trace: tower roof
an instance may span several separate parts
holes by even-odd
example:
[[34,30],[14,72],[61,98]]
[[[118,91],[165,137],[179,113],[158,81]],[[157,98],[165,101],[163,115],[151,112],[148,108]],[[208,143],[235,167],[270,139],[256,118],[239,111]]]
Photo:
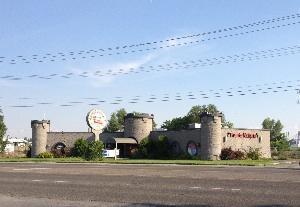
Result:
[[210,113],[208,112],[203,112],[200,114],[200,118],[207,116],[212,117],[214,116],[223,117],[223,113],[221,112]]
[[148,113],[128,113],[125,118],[146,118],[153,119],[154,117],[154,115],[153,114],[149,115]]
[[31,124],[44,124],[42,123],[50,124],[50,120],[31,120]]

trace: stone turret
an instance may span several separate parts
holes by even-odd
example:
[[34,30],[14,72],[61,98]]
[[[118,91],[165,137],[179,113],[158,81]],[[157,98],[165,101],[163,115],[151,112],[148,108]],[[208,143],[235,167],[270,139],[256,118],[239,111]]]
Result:
[[212,114],[205,112],[200,115],[201,125],[201,149],[200,151],[201,159],[206,160],[219,160],[220,158],[221,151],[222,145],[222,130],[221,132],[222,125],[221,125],[223,114],[218,112],[219,113]]
[[150,135],[151,130],[152,132],[153,126],[153,122],[154,116],[152,115],[146,114],[142,113],[144,114],[128,113],[125,118],[124,129],[124,136],[127,137],[131,137],[136,139],[138,143],[144,138]]
[[50,120],[41,120],[43,121],[37,120],[33,120],[31,121],[32,135],[32,140],[31,157],[35,157],[39,155],[41,153],[46,152],[47,138],[47,132],[49,132],[50,128]]

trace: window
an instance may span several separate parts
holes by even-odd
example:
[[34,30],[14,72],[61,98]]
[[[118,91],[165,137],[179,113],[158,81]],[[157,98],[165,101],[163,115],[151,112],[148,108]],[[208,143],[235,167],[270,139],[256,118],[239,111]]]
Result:
[[191,141],[187,144],[187,148],[186,149],[188,154],[192,156],[196,156],[198,153],[198,148],[195,142]]

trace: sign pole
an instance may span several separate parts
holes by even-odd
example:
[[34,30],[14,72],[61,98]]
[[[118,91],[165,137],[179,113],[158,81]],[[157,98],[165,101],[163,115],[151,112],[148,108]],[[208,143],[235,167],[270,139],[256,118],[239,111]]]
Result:
[[117,143],[116,141],[115,152],[115,160],[117,160]]
[[92,129],[92,131],[94,135],[94,139],[95,141],[99,141],[100,139],[100,135],[102,131]]

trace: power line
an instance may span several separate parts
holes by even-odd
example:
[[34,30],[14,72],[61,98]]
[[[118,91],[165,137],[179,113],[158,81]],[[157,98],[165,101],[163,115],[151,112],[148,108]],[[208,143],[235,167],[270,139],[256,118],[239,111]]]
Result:
[[166,71],[179,70],[194,68],[198,68],[217,65],[241,62],[252,61],[258,61],[264,59],[274,58],[279,57],[299,54],[300,50],[300,45],[293,45],[295,46],[284,47],[265,50],[261,50],[242,53],[210,58],[206,58],[190,60],[186,60],[181,62],[175,62],[157,65],[144,66],[138,67],[132,67],[128,69],[121,68],[114,70],[109,69],[103,70],[98,70],[93,72],[85,71],[78,74],[72,73],[63,74],[55,73],[50,74],[46,75],[33,74],[21,77],[22,76],[15,76],[10,74],[2,75],[0,79],[10,80],[16,81],[28,78],[36,78],[40,79],[49,80],[59,78],[73,78],[77,77],[88,78],[99,77],[124,75],[142,73]]
[[[300,23],[300,21],[296,21],[282,24],[280,25],[276,25],[278,22],[291,20],[299,18],[300,14],[291,14],[291,15],[265,20],[258,21],[253,23],[236,26],[223,29],[219,29],[212,31],[189,35],[177,37],[170,38],[165,40],[161,40],[143,43],[139,43],[130,45],[111,47],[104,49],[98,49],[80,50],[79,52],[75,52],[71,51],[67,52],[48,53],[40,55],[34,54],[28,57],[21,55],[17,56],[14,58],[5,57],[5,56],[0,57],[0,63],[7,63],[13,65],[23,63],[27,64],[32,63],[39,63],[74,60],[100,57],[107,56],[129,54],[142,52],[146,52],[160,49],[169,48],[192,45],[213,40],[236,37],[248,34],[260,32],[269,30],[274,29],[286,27],[295,25]],[[272,26],[268,26],[256,29],[252,29],[250,28],[270,24],[275,24],[276,24]],[[245,31],[229,34],[222,35],[222,33],[228,33],[233,32],[237,30],[243,30],[246,29]],[[201,38],[204,36],[213,36],[211,35],[216,35],[208,38]],[[194,40],[187,40],[192,38],[197,38]],[[143,47],[140,50],[139,47]],[[162,45],[166,43],[166,45]]]
[[62,104],[56,104],[53,102],[39,102],[28,104],[14,105],[8,106],[15,108],[30,108],[35,107],[39,105],[47,105],[63,107],[72,107],[78,105],[83,104],[91,106],[96,106],[106,104],[114,105],[127,104],[149,103],[168,102],[176,101],[199,100],[203,100],[212,98],[233,97],[245,96],[250,95],[269,94],[276,93],[293,91],[297,92],[300,88],[300,79],[295,81],[284,81],[252,85],[242,86],[236,87],[215,89],[205,90],[193,90],[186,92],[167,93],[156,95],[158,94],[151,94],[147,96],[136,95],[136,96],[127,98],[121,96],[115,97],[108,99],[98,99],[97,97],[87,98],[81,98],[90,101],[68,101]]

